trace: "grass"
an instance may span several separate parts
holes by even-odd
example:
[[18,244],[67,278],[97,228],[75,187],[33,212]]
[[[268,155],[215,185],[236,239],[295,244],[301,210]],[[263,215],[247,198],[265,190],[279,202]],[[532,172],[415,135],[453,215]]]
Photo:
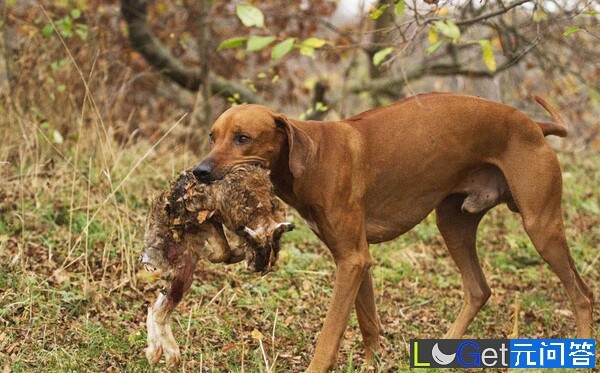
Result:
[[[148,371],[145,355],[145,310],[158,291],[150,276],[137,263],[145,215],[150,197],[178,170],[190,164],[195,157],[189,153],[165,155],[167,147],[138,162],[152,144],[141,142],[116,151],[117,164],[102,164],[102,160],[81,156],[89,151],[83,144],[63,145],[61,152],[69,161],[58,158],[52,146],[36,157],[24,151],[14,161],[5,155],[3,163],[19,166],[2,174],[3,182],[0,224],[0,280],[0,324],[0,359],[12,372],[47,371]],[[291,216],[299,228],[286,236],[277,271],[265,277],[245,273],[241,266],[226,267],[201,263],[197,269],[196,281],[174,316],[174,332],[183,351],[182,371],[301,371],[308,363],[331,295],[334,267],[327,251],[296,215]],[[378,307],[383,327],[383,346],[378,371],[408,371],[408,338],[441,337],[461,305],[461,283],[430,216],[412,231],[394,241],[372,247]],[[557,279],[542,262],[521,229],[519,218],[502,207],[486,216],[479,234],[479,255],[494,293],[467,333],[472,337],[505,337],[513,331],[513,308],[519,304],[519,336],[524,337],[572,337],[574,326],[568,301]],[[565,214],[573,255],[582,274],[597,294],[600,276],[598,263],[600,235],[596,185],[600,156],[592,152],[560,155],[565,169]],[[353,314],[340,351],[338,372],[361,371],[362,354],[358,324]],[[50,173],[44,173],[45,159],[55,159]],[[111,141],[104,149],[118,149]],[[44,139],[34,132],[37,140],[43,146]],[[74,152],[79,145],[77,165]]]
[[[110,56],[69,56],[63,44],[32,32],[14,62],[15,68],[33,63],[12,87],[0,86],[4,104],[0,105],[0,301],[0,368],[4,372],[74,371],[95,372],[145,372],[151,370],[144,357],[146,308],[156,298],[157,286],[138,263],[145,218],[151,198],[181,170],[194,164],[203,155],[187,118],[160,99],[135,101],[136,87],[129,70],[122,68],[118,48],[104,50]],[[241,265],[226,267],[200,262],[192,289],[173,316],[173,330],[182,350],[182,371],[280,372],[301,371],[307,367],[333,290],[334,266],[326,249],[296,215],[291,215],[298,229],[286,235],[277,270],[265,277],[245,273]],[[461,281],[430,216],[412,231],[394,241],[372,247],[378,308],[383,328],[379,372],[407,372],[409,338],[442,337],[461,306]],[[573,337],[574,325],[568,300],[557,279],[541,261],[521,229],[519,217],[500,207],[486,217],[479,232],[479,255],[494,294],[468,330],[470,337],[505,337],[513,331],[513,309],[519,305],[520,337]],[[568,238],[578,267],[595,294],[599,293],[600,276],[599,151],[591,149],[559,154],[564,168],[564,204]],[[341,346],[337,372],[360,372],[363,357],[357,320],[353,314]],[[154,371],[166,371],[162,363]],[[595,312],[596,328],[600,319]]]

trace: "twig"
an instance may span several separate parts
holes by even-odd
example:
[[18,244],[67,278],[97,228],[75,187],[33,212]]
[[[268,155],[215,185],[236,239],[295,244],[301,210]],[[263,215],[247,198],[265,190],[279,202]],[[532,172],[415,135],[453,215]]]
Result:
[[467,20],[461,21],[454,23],[458,26],[464,26],[472,24],[503,14],[516,7],[529,2],[531,2],[534,0],[521,0],[495,11],[481,15],[482,16],[475,17]]
[[272,371],[273,370],[276,358],[275,347],[275,332],[278,316],[278,305],[277,305],[274,318],[271,339],[271,343],[273,360],[273,364],[270,370]]
[[258,339],[259,343],[259,344],[263,358],[266,370],[267,370],[267,373],[269,373],[271,372],[270,367],[270,365],[267,358],[261,338]]
[[498,67],[495,71],[467,69],[459,65],[451,64],[442,64],[427,66],[396,78],[386,78],[376,79],[352,85],[349,90],[354,93],[366,91],[377,91],[382,92],[397,87],[401,87],[411,81],[419,79],[426,75],[439,76],[459,75],[473,77],[492,77],[516,64],[532,50],[536,47],[539,42],[539,35],[529,45],[509,60]]
[[513,320],[513,324],[511,333],[507,336],[510,339],[514,339],[518,338],[519,332],[519,317],[521,305],[519,294],[517,292],[514,304]]
[[401,317],[406,318],[408,317],[404,314],[404,310],[419,307],[432,302],[432,301],[433,300],[429,299],[427,300],[426,300],[416,304],[406,306],[399,309],[398,311]]
[[227,287],[227,285],[223,286],[207,304],[206,307],[210,306],[225,290]]

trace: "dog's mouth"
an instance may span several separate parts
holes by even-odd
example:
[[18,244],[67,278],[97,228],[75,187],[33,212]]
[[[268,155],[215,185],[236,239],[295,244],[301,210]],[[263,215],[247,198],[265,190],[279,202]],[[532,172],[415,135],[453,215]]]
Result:
[[246,160],[234,163],[228,167],[225,167],[221,169],[215,170],[211,173],[209,178],[203,179],[201,182],[204,184],[209,185],[222,180],[226,175],[239,169],[249,166],[255,167],[263,169],[268,169],[268,165],[266,161],[258,159],[248,161]]
[[244,160],[236,163],[232,165],[226,173],[237,169],[241,167],[248,166],[258,167],[260,168],[267,169],[268,167],[267,163],[265,160],[261,159],[252,159],[250,160]]

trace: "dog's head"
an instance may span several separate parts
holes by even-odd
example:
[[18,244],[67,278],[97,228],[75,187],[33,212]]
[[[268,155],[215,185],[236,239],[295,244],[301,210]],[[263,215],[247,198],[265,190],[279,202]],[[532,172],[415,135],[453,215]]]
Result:
[[255,164],[273,171],[277,167],[288,166],[293,177],[299,177],[303,174],[306,164],[315,152],[315,146],[313,142],[304,131],[300,129],[294,121],[261,105],[240,105],[232,108],[223,113],[215,122],[211,130],[211,151],[193,170],[194,176],[199,180],[206,183],[221,179],[233,168],[242,164]]

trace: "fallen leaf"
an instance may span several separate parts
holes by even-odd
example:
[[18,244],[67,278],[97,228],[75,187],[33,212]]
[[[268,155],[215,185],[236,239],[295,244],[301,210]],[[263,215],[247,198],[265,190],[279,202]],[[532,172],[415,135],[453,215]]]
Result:
[[53,271],[53,276],[57,284],[59,284],[59,285],[65,282],[70,280],[70,274],[63,270],[59,268]]
[[262,333],[256,329],[252,329],[254,330],[251,333],[251,337],[254,339],[258,340],[262,340],[264,337]]
[[18,342],[16,342],[14,343],[8,347],[6,351],[7,355],[11,355],[14,350],[15,350],[18,345]]
[[571,310],[565,309],[556,309],[554,312],[554,314],[567,317],[571,317],[573,316],[573,312]]
[[203,210],[203,211],[198,212],[197,216],[197,220],[199,224],[202,224],[214,214],[214,211]]

